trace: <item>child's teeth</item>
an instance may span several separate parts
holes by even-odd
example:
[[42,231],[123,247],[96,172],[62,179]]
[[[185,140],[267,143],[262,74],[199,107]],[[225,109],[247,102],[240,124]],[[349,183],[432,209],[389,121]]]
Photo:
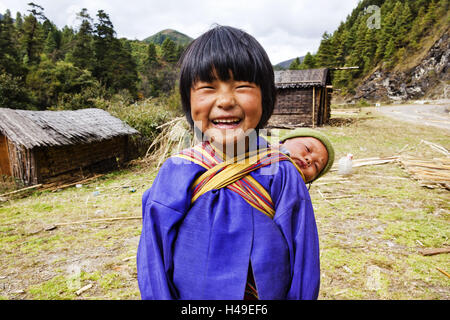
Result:
[[232,119],[228,120],[222,119],[224,120],[216,120],[213,122],[220,123],[232,123],[237,122],[240,120],[238,119]]

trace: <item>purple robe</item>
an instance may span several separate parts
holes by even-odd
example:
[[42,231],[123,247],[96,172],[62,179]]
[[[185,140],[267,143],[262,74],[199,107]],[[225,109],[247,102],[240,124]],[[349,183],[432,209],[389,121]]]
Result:
[[210,191],[202,195],[191,205],[191,184],[206,170],[201,166],[181,158],[169,158],[162,166],[150,189],[145,191],[142,198],[143,224],[137,255],[138,282],[142,299],[243,300],[250,262],[260,300],[279,299],[317,299],[320,279],[318,234],[312,205],[308,191],[302,178],[292,163],[285,160],[270,166],[278,166],[275,174],[267,175],[267,167],[250,173],[270,194],[275,207],[275,215],[272,219],[250,205],[238,194],[226,188]]

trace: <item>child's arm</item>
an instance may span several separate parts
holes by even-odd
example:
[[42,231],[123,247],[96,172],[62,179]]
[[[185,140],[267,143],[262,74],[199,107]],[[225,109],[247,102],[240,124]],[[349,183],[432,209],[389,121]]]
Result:
[[189,172],[184,175],[185,166],[174,165],[169,158],[161,168],[151,188],[144,193],[142,201],[143,225],[137,255],[137,264],[138,282],[142,299],[149,299],[164,300],[177,298],[177,291],[173,284],[173,246],[177,233],[178,225],[190,206],[190,185],[192,177],[193,165],[188,163]]
[[286,298],[289,299],[299,299],[306,300],[317,299],[320,285],[319,244],[316,224],[312,205],[308,191],[301,177],[292,164],[285,162],[279,167],[283,171],[282,178],[283,187],[276,204],[276,213],[273,221],[279,226],[284,235],[290,251],[291,261],[291,270],[292,278],[291,285]]

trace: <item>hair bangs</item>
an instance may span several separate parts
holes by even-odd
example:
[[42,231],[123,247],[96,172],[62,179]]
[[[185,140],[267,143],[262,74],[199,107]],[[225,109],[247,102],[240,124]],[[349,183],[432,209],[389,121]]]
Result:
[[191,86],[198,81],[211,82],[215,80],[228,81],[231,77],[235,80],[252,82],[258,84],[256,79],[261,79],[262,72],[261,68],[258,68],[256,62],[253,58],[254,54],[248,44],[248,41],[245,41],[243,32],[239,30],[218,30],[213,29],[210,36],[202,42],[200,42],[192,48],[190,58],[186,62],[184,71],[189,75],[187,80]]

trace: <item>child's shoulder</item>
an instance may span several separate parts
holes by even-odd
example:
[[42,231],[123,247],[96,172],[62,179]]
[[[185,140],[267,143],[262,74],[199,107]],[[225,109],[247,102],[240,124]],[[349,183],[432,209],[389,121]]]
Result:
[[185,154],[189,154],[190,149],[186,149],[169,157],[161,166],[158,172],[158,176],[165,177],[176,177],[177,181],[165,181],[168,182],[175,182],[182,180],[191,180],[197,175],[201,172],[205,170],[202,166],[196,163]]
[[297,201],[304,199],[309,199],[309,193],[303,178],[293,163],[288,160],[281,160],[283,161],[274,162],[269,166],[260,170],[259,174],[263,180],[268,180],[267,183],[270,187],[272,199],[277,207],[280,202],[285,202],[286,198]]
[[185,157],[180,157],[180,152],[168,158],[161,166],[150,188],[144,194],[145,201],[146,200],[158,199],[158,201],[165,201],[168,199],[183,198],[189,195],[191,186],[195,179],[206,169],[194,163]]
[[280,161],[271,164],[271,168],[269,170],[273,172],[274,178],[278,181],[283,184],[294,184],[300,187],[306,186],[302,175],[294,164],[288,159],[283,156]]

